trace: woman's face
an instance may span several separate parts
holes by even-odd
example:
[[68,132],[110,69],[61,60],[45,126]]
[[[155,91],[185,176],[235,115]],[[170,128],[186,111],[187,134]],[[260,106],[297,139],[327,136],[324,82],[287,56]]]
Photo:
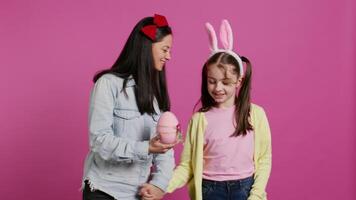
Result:
[[165,36],[161,41],[153,43],[152,46],[152,52],[153,56],[154,64],[155,69],[161,72],[166,62],[171,59],[171,54],[170,52],[172,44],[172,34]]

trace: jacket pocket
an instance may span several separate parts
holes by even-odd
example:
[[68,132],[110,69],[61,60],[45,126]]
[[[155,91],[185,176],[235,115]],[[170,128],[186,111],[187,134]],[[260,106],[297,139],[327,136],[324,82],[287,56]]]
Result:
[[114,133],[116,136],[124,137],[127,136],[127,131],[131,129],[130,127],[139,125],[139,119],[141,115],[139,111],[137,110],[136,110],[115,109],[114,110],[114,121],[113,125]]
[[115,109],[114,112],[114,116],[115,116],[122,119],[127,120],[131,120],[137,118],[141,116],[140,112],[137,110],[131,110],[119,109]]

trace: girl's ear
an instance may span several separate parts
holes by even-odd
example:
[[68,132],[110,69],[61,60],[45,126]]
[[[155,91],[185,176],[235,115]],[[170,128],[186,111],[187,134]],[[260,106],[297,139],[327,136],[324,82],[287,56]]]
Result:
[[239,77],[237,81],[236,88],[239,88],[241,86],[243,79],[242,77]]
[[222,21],[220,29],[220,40],[224,48],[224,49],[233,51],[233,35],[231,27],[228,21],[226,19]]
[[209,43],[211,51],[213,51],[213,52],[217,50],[218,49],[217,44],[217,39],[216,34],[214,29],[210,23],[206,23],[205,25],[209,36]]

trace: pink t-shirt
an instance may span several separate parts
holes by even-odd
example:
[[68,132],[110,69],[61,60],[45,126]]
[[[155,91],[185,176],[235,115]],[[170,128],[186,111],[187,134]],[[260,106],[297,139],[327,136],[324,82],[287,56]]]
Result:
[[230,137],[233,133],[235,129],[234,123],[236,125],[234,114],[235,106],[227,108],[213,108],[207,112],[205,114],[207,121],[207,125],[204,137],[203,174],[203,178],[206,179],[219,181],[243,179],[253,175],[254,171],[253,153],[254,153],[254,132],[250,130],[246,136]]

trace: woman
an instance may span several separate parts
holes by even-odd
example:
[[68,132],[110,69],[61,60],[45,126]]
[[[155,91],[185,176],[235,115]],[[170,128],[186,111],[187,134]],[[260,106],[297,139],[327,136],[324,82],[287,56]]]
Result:
[[[149,188],[149,193],[161,198],[170,180],[174,166],[174,160],[172,147],[176,144],[162,144],[156,134],[155,127],[160,113],[170,109],[170,105],[165,76],[165,63],[171,58],[170,51],[172,44],[172,32],[164,16],[156,15],[152,17],[148,17],[139,21],[131,33],[118,59],[111,68],[100,72],[94,76],[95,85],[91,93],[89,119],[89,133],[90,151],[85,163],[83,182],[83,199],[139,199],[138,192],[141,185],[148,183],[145,187]],[[150,172],[153,164],[154,170]]]

